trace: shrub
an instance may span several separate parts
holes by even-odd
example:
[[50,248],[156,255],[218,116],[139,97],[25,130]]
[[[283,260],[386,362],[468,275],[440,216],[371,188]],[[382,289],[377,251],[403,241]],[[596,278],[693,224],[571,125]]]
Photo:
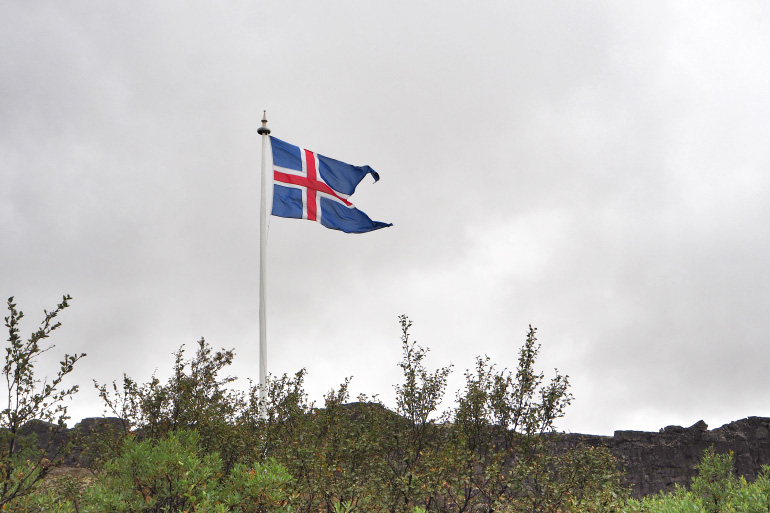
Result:
[[751,484],[743,477],[736,477],[734,473],[732,452],[718,455],[712,447],[705,451],[698,466],[698,475],[691,480],[690,490],[680,487],[670,493],[661,493],[638,500],[629,500],[627,506],[628,513],[700,513],[704,512],[767,513],[770,509],[770,467],[764,466],[756,480]]
[[426,369],[424,362],[428,350],[410,340],[409,330],[412,324],[408,317],[402,315],[399,319],[401,325],[402,359],[399,363],[403,376],[403,384],[396,385],[396,415],[384,417],[385,426],[382,451],[385,461],[385,475],[381,478],[387,485],[386,503],[389,511],[409,511],[417,504],[429,510],[436,506],[440,488],[446,478],[446,469],[441,463],[441,453],[446,437],[446,430],[438,428],[437,424],[446,418],[436,418],[437,410],[444,396],[451,367],[443,367],[431,372]]
[[5,359],[2,372],[5,377],[7,403],[0,413],[0,507],[29,493],[56,462],[46,458],[46,449],[39,449],[33,436],[22,436],[20,430],[28,421],[39,420],[51,423],[52,439],[68,418],[65,401],[77,392],[78,387],[62,388],[64,379],[73,369],[77,361],[86,355],[64,355],[57,373],[50,381],[35,379],[34,367],[40,356],[54,347],[40,344],[62,325],[54,320],[69,304],[70,296],[66,295],[52,312],[44,311],[45,315],[40,327],[25,340],[20,335],[19,323],[24,316],[23,312],[17,309],[12,297],[6,302],[11,315],[5,318],[5,325],[9,332],[8,345],[5,351]]
[[733,469],[733,454],[731,450],[728,454],[717,454],[712,446],[705,451],[698,466],[698,475],[692,479],[691,488],[693,494],[700,497],[706,511],[710,513],[717,513],[725,510],[725,505],[730,500],[731,492],[739,485]]
[[164,385],[154,375],[148,383],[140,384],[125,374],[121,388],[113,381],[111,393],[106,385],[94,384],[108,409],[115,415],[124,420],[124,434],[128,434],[132,425],[141,428],[143,436],[158,440],[175,430],[192,429],[198,432],[200,443],[205,450],[219,452],[228,470],[241,459],[246,448],[241,435],[235,427],[244,406],[243,394],[226,387],[237,378],[229,376],[222,378],[219,373],[232,362],[234,355],[232,350],[215,351],[201,338],[195,356],[186,361],[184,345],[174,353],[175,360],[172,375]]
[[285,469],[271,460],[249,466],[237,464],[226,474],[222,460],[217,453],[209,453],[201,448],[199,435],[190,429],[171,432],[157,440],[138,441],[133,437],[127,437],[120,457],[106,463],[97,483],[89,489],[87,499],[89,512],[141,513],[199,511],[226,511],[240,513],[258,513],[282,511],[288,500],[286,485],[291,479]]
[[19,498],[6,506],[6,510],[16,513],[80,513],[82,505],[84,484],[79,480],[68,475],[49,477],[43,482],[39,483],[31,493]]
[[450,434],[443,457],[451,470],[444,485],[444,509],[450,511],[495,511],[502,507],[525,511],[555,511],[569,507],[574,509],[589,503],[603,505],[603,511],[610,511],[622,502],[625,494],[620,484],[620,473],[613,458],[607,450],[578,446],[569,450],[560,449],[553,425],[572,401],[568,378],[557,371],[549,382],[545,382],[543,373],[534,369],[540,347],[535,336],[536,330],[530,326],[524,345],[519,350],[518,366],[515,371],[497,370],[488,358],[477,358],[475,372],[467,371],[465,391],[457,394],[456,406],[452,412]]

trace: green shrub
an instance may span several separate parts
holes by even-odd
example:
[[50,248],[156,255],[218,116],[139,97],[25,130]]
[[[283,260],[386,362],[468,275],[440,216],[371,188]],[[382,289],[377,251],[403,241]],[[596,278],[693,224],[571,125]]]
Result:
[[192,429],[198,433],[200,446],[207,451],[220,453],[227,470],[238,461],[242,461],[246,448],[241,432],[236,428],[238,418],[244,408],[244,397],[242,393],[227,388],[236,378],[230,376],[220,377],[221,371],[232,363],[234,353],[230,350],[215,351],[201,338],[195,356],[186,361],[184,346],[174,353],[175,358],[172,375],[164,385],[154,376],[148,383],[140,384],[125,374],[121,388],[113,381],[111,393],[106,385],[94,383],[107,408],[114,414],[125,421],[125,434],[133,426],[141,428],[143,435],[151,439],[161,439],[173,431],[183,429]]
[[702,513],[705,511],[701,499],[684,488],[677,488],[674,492],[668,493],[662,493],[654,496],[646,497],[640,500],[629,500],[625,510],[628,513]]
[[39,483],[32,492],[19,498],[6,506],[3,510],[15,513],[80,513],[83,500],[83,483],[68,475],[49,477],[43,482]]
[[620,484],[620,473],[612,456],[607,450],[580,446],[567,450],[559,449],[558,435],[553,432],[555,421],[563,415],[571,400],[568,377],[557,373],[546,383],[543,373],[534,369],[540,345],[536,343],[535,329],[531,325],[524,344],[519,351],[518,365],[515,371],[499,370],[486,358],[477,358],[475,372],[467,371],[465,391],[457,394],[456,406],[452,412],[448,440],[443,451],[444,467],[450,469],[444,483],[442,509],[448,511],[540,511],[577,510],[592,503],[595,511],[616,511],[626,495]]
[[628,513],[697,513],[707,512],[722,513],[767,513],[770,509],[770,467],[764,466],[756,480],[751,484],[743,477],[736,477],[733,468],[733,453],[719,454],[711,447],[705,451],[698,466],[698,475],[692,478],[690,490],[680,487],[670,493],[661,493],[638,500],[629,500],[627,508]]
[[207,453],[201,448],[199,435],[190,429],[171,432],[157,440],[136,441],[134,437],[126,438],[121,455],[116,459],[106,463],[96,484],[88,489],[87,511],[100,512],[133,513],[200,511],[227,511],[241,513],[258,513],[283,511],[288,501],[286,486],[291,479],[285,469],[272,460],[250,466],[235,464],[228,474],[224,473],[222,460],[217,453]]
[[733,469],[733,455],[732,451],[727,454],[717,454],[712,446],[705,451],[698,466],[698,475],[692,479],[691,488],[693,494],[700,497],[706,511],[710,513],[717,513],[725,511],[726,505],[731,499],[732,492],[739,484]]

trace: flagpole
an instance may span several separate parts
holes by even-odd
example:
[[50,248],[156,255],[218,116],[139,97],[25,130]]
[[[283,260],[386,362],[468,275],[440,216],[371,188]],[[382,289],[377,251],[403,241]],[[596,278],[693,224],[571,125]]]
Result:
[[266,386],[267,364],[266,317],[266,272],[267,226],[267,191],[268,187],[267,178],[267,147],[271,130],[267,127],[266,110],[263,114],[262,125],[257,131],[262,137],[261,187],[260,214],[260,268],[259,291],[259,358],[260,412],[262,418],[266,418],[266,403],[267,393]]

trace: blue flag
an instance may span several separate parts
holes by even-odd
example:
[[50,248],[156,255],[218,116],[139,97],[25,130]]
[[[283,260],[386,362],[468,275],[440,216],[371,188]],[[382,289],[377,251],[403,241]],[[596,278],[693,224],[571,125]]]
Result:
[[355,166],[338,161],[271,137],[273,161],[274,187],[272,214],[279,217],[306,219],[319,222],[325,227],[349,233],[362,233],[393,225],[389,223],[373,221],[363,212],[354,207],[348,199],[354,192],[356,187],[367,174],[371,174],[375,181],[379,180],[379,176],[370,166]]

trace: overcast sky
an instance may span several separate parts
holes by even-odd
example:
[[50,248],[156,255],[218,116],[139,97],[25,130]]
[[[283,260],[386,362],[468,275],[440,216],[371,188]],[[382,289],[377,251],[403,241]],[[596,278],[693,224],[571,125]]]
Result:
[[607,435],[618,429],[651,430],[705,420],[711,428],[748,416],[770,416],[767,382],[770,323],[770,5],[767,1],[523,2],[285,1],[235,2],[1,2],[0,23],[0,295],[13,296],[26,315],[23,331],[27,335],[66,292],[74,297],[54,338],[51,372],[61,353],[88,352],[71,377],[83,387],[69,408],[74,420],[103,413],[91,381],[121,380],[124,372],[141,382],[170,373],[175,349],[204,337],[215,347],[235,348],[238,381],[257,380],[260,156],[259,121],[265,108],[273,136],[345,162],[374,167],[382,180],[365,179],[351,200],[369,216],[395,226],[363,235],[347,235],[308,221],[270,218],[268,255],[268,368],[275,375],[308,368],[307,388],[314,400],[352,375],[351,393],[377,394],[393,407],[393,385],[399,382],[400,313],[413,319],[413,338],[430,349],[429,368],[454,364],[448,395],[452,398],[477,355],[487,355],[500,367],[514,367],[529,324],[537,327],[542,348],[538,366],[551,378],[554,368],[570,376],[575,401],[558,425],[559,430]]

